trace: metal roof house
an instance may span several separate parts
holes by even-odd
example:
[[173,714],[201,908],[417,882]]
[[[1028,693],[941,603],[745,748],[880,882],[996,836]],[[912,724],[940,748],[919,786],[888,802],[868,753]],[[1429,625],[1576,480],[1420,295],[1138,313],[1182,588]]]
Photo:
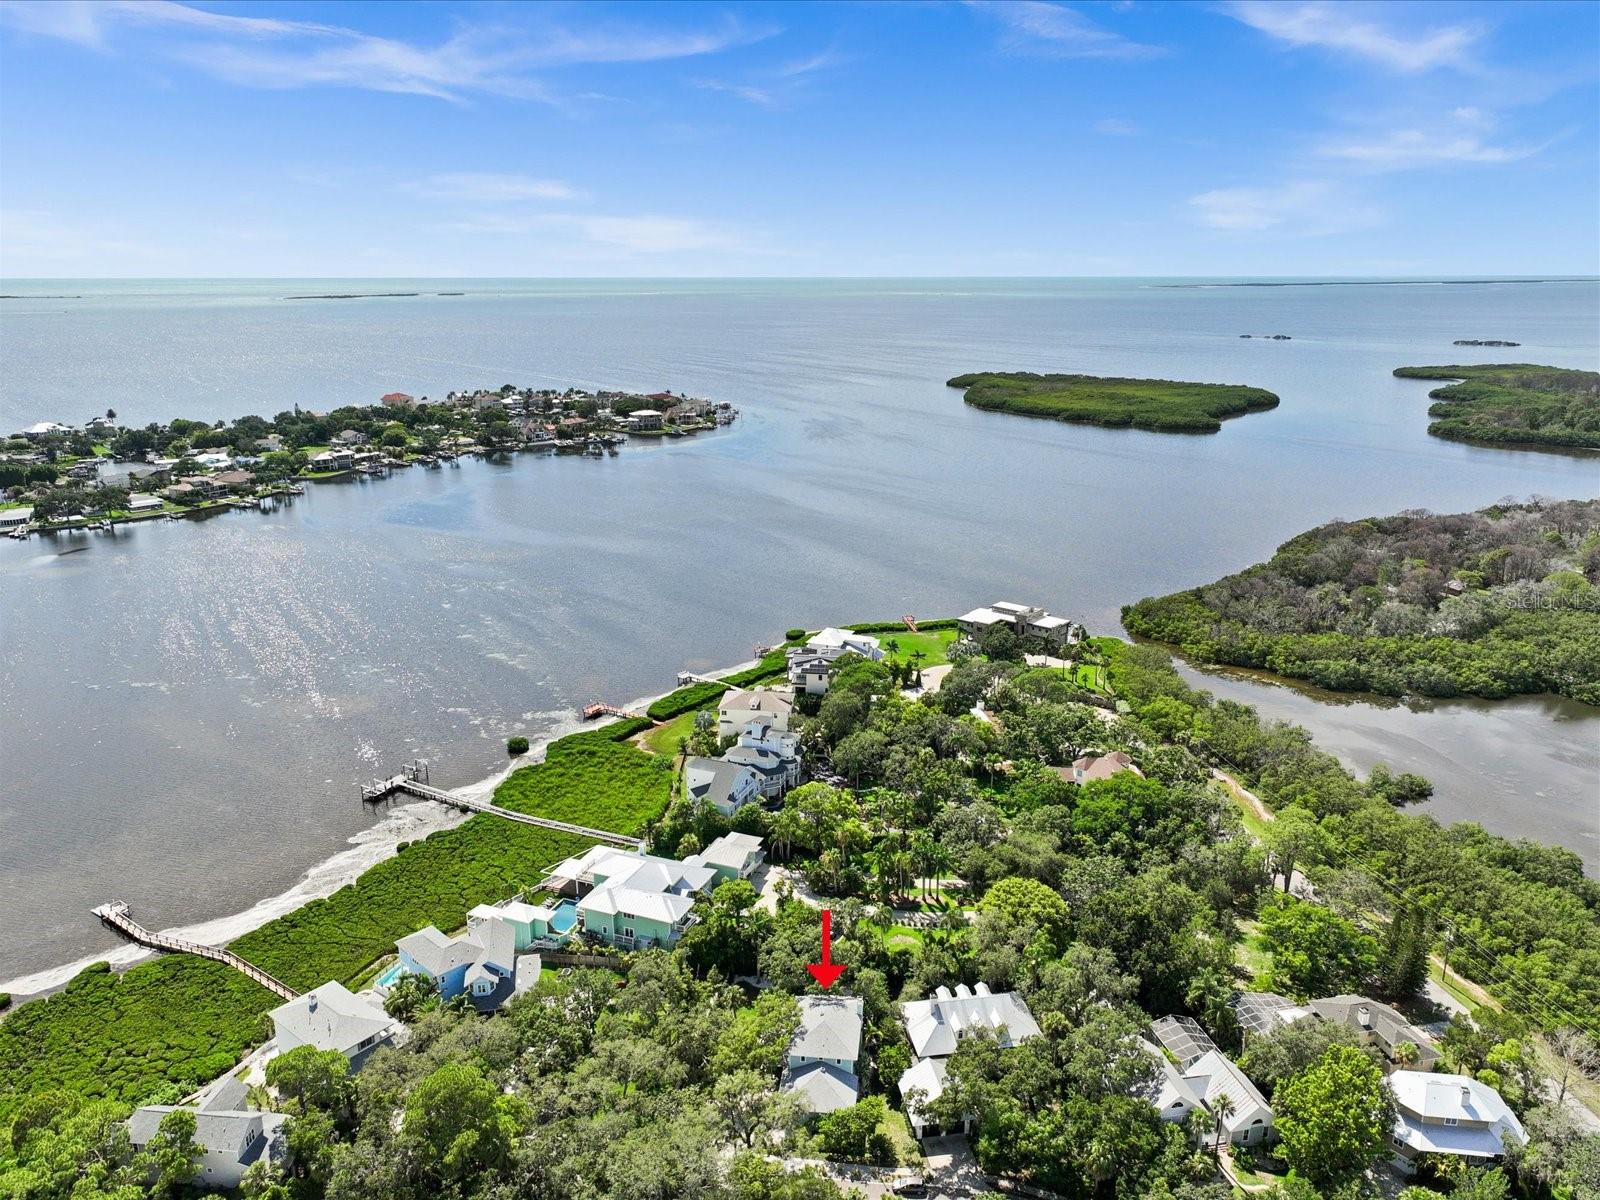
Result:
[[764,859],[764,851],[761,838],[755,835],[735,832],[730,832],[715,839],[698,854],[684,858],[685,865],[711,868],[715,873],[717,883],[734,878],[748,879],[760,866]]
[[827,1113],[856,1104],[861,1089],[856,1066],[860,1057],[865,1004],[861,997],[808,995],[796,998],[802,1018],[790,1045],[780,1089],[795,1095],[808,1113]]
[[1223,1122],[1231,1142],[1244,1145],[1260,1145],[1273,1137],[1273,1113],[1266,1100],[1240,1069],[1219,1050],[1213,1049],[1182,1071],[1184,1080],[1202,1100],[1208,1110],[1215,1112],[1220,1098],[1226,1096],[1233,1109]]
[[1495,1089],[1469,1076],[1418,1071],[1395,1071],[1388,1079],[1395,1100],[1396,1122],[1391,1138],[1398,1164],[1409,1170],[1417,1156],[1425,1153],[1450,1155],[1483,1163],[1503,1156],[1508,1142],[1525,1143],[1528,1137],[1518,1119]]
[[401,973],[425,976],[434,980],[443,1000],[465,994],[479,1011],[493,1011],[537,980],[542,962],[537,954],[518,953],[519,927],[490,906],[480,905],[469,914],[467,931],[452,938],[430,925],[396,942]]
[[1204,1102],[1196,1088],[1178,1069],[1161,1049],[1147,1039],[1139,1038],[1139,1046],[1157,1061],[1160,1073],[1157,1090],[1151,1101],[1162,1121],[1181,1124],[1192,1112],[1205,1109]]
[[598,844],[585,853],[553,866],[542,886],[579,898],[576,905],[578,926],[583,933],[628,950],[656,945],[671,946],[697,919],[692,910],[697,898],[710,890],[717,878],[717,871],[711,866],[626,851]]
[[[1041,1032],[1022,996],[1015,993],[992,993],[986,984],[980,982],[972,988],[939,986],[931,999],[903,1004],[906,1030],[916,1061],[900,1078],[899,1086],[914,1135],[920,1138],[939,1131],[939,1126],[927,1109],[943,1093],[946,1059],[955,1052],[962,1038],[981,1028],[998,1033],[1002,1047],[1012,1047]],[[962,1122],[963,1130],[971,1124],[970,1116]]]

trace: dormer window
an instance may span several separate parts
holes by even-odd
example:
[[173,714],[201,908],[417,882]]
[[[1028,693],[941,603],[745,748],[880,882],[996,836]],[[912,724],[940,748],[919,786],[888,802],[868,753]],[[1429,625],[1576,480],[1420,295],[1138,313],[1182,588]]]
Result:
[[1444,1126],[1458,1126],[1458,1119],[1453,1117],[1446,1117],[1443,1121]]

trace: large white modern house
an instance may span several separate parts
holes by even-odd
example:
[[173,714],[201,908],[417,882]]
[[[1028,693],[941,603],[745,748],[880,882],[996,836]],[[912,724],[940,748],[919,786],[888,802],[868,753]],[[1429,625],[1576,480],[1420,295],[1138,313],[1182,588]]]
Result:
[[959,629],[969,637],[980,637],[993,628],[1005,628],[1022,638],[1037,638],[1059,647],[1076,640],[1076,628],[1069,619],[1052,615],[1045,608],[1006,601],[996,601],[987,606],[976,608],[958,618]]
[[789,684],[799,690],[811,694],[824,694],[827,690],[833,664],[844,654],[854,654],[872,661],[879,661],[885,656],[879,638],[829,626],[810,637],[803,646],[790,648],[787,652]]
[[[913,1065],[900,1076],[899,1087],[914,1136],[920,1138],[944,1131],[928,1109],[944,1091],[947,1059],[955,1052],[962,1038],[981,1028],[996,1033],[1002,1047],[1012,1047],[1041,1032],[1023,998],[1015,993],[994,993],[982,982],[969,989],[964,983],[953,990],[941,984],[931,999],[903,1004],[905,1026],[914,1057]],[[970,1132],[971,1117],[960,1122],[961,1132]]]

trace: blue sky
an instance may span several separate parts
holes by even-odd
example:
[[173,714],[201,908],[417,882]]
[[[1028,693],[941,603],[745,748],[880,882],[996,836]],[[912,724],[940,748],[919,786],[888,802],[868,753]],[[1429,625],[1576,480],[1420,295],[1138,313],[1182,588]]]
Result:
[[581,5],[73,2],[0,2],[0,273],[13,276],[1135,275],[1593,273],[1600,269],[1600,6],[1591,3],[1383,4],[1302,2]]

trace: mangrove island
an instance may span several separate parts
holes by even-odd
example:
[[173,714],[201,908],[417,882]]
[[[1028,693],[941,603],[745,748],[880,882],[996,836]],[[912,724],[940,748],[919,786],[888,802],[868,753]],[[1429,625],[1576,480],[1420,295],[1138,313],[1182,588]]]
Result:
[[1220,431],[1222,419],[1277,407],[1280,397],[1263,389],[1248,386],[1066,374],[1038,374],[1026,372],[983,372],[954,376],[946,386],[964,389],[966,403],[983,409],[1070,422],[1162,432],[1209,433]]
[[1404,366],[1393,371],[1400,378],[1454,381],[1428,393],[1435,402],[1429,409],[1431,435],[1461,441],[1543,448],[1600,449],[1600,372],[1527,364]]

